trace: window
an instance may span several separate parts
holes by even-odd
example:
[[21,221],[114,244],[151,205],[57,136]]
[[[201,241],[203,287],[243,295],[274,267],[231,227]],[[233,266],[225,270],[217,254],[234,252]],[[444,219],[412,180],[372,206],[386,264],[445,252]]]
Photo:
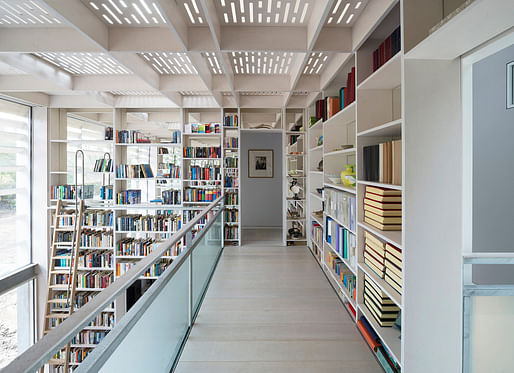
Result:
[[30,148],[30,136],[31,108],[26,106],[6,101],[0,99],[0,258],[0,275],[31,262],[30,225],[30,167],[31,161]]
[[[31,107],[3,100],[0,100],[0,276],[18,270],[32,261],[31,248]],[[0,294],[0,368],[6,365],[34,342],[34,332],[33,281],[19,283],[15,288]]]

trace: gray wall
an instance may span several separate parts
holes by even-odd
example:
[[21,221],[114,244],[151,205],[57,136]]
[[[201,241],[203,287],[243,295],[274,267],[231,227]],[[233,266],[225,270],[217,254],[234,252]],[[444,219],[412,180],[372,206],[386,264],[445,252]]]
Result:
[[[259,227],[282,227],[282,133],[255,133],[241,132],[241,191],[242,213],[241,220],[242,228]],[[274,178],[248,178],[248,149],[274,149]]]
[[[473,64],[473,251],[477,252],[498,251],[514,251],[514,245],[512,239],[514,224],[514,199],[512,195],[514,188],[514,109],[506,109],[506,64],[514,60],[514,45]],[[514,266],[488,266],[482,265],[473,267],[473,280],[479,283],[493,283],[497,281],[508,283],[514,283]]]

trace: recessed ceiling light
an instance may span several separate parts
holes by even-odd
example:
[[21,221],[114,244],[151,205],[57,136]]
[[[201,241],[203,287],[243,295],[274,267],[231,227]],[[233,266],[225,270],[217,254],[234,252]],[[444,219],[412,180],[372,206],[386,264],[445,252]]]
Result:
[[361,3],[361,1],[360,1],[355,5],[355,9],[358,9],[360,7]]
[[342,20],[348,9],[350,4],[348,3],[347,3],[344,8],[337,22],[337,24],[341,23]]
[[336,14],[337,11],[342,1],[343,0],[338,0],[336,6],[335,6],[333,11],[332,14]]
[[289,15],[290,3],[288,3],[290,2],[286,3],[284,14],[283,23],[287,23],[287,20]]
[[237,23],[237,18],[235,9],[235,5],[232,1],[231,6],[231,8],[233,20],[233,23]]
[[98,6],[93,2],[90,2],[90,4],[95,10],[99,10]]
[[123,15],[123,13],[119,8],[114,2],[113,0],[109,0],[109,2],[116,11],[121,15]]
[[184,6],[190,19],[191,23],[195,24],[195,20],[190,9],[189,4],[185,3],[184,2]]
[[196,3],[196,0],[192,0],[192,3],[195,11],[198,15],[200,13],[198,7]]
[[146,3],[145,0],[140,0],[140,2],[144,8],[147,12],[148,14],[152,14],[152,11],[151,10]]
[[305,3],[303,11],[300,19],[300,23],[303,23],[309,6],[309,3]]
[[346,24],[350,23],[352,19],[354,16],[354,14],[350,14],[350,15],[347,20],[346,23]]

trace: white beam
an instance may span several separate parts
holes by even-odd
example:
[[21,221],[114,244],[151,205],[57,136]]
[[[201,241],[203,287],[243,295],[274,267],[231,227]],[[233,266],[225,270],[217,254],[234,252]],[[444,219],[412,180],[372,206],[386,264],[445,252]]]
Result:
[[50,101],[48,106],[52,108],[112,108],[113,105],[107,104],[104,99],[94,95],[95,94],[87,94],[83,95],[55,95],[50,97]]
[[88,39],[83,37],[78,31],[72,28],[36,28],[30,27],[24,28],[20,27],[14,28],[6,28],[1,28],[0,37],[0,52],[21,52],[25,53],[44,52],[101,52],[102,50],[97,44]]
[[0,91],[21,92],[30,92],[53,91],[57,91],[61,90],[66,91],[70,89],[64,88],[55,84],[50,80],[43,79],[36,76],[26,74],[28,75],[0,75]]
[[209,90],[202,79],[196,75],[163,75],[160,79],[160,91],[165,92],[193,91],[197,91],[204,92]]
[[145,82],[154,89],[158,90],[160,85],[160,78],[159,74],[152,69],[143,59],[136,54],[131,53],[119,52],[112,52],[111,56],[138,76]]
[[159,94],[155,96],[115,96],[115,107],[118,108],[175,108],[179,107],[176,105],[166,97]]
[[[353,49],[352,46],[352,29],[348,27],[324,27],[321,31],[318,37],[314,46],[313,51],[318,52],[340,52],[351,53]],[[334,42],[335,39],[338,42]]]
[[290,79],[289,75],[236,75],[234,78],[234,87],[236,91],[277,91],[284,92],[290,90]]
[[104,50],[108,50],[109,32],[108,27],[85,5],[79,0],[68,0],[64,1],[60,0],[39,0],[45,5],[59,15],[72,27],[81,33]]
[[159,8],[163,16],[166,20],[168,26],[175,36],[178,42],[182,45],[183,51],[186,51],[188,48],[188,30],[187,25],[183,19],[181,15],[182,13],[179,8],[178,4],[174,1],[164,0],[153,0]]
[[49,106],[50,98],[49,96],[43,93],[31,92],[1,92],[0,97],[1,98],[13,99],[25,103],[29,105],[40,106]]
[[1,61],[26,73],[50,82],[55,85],[61,87],[71,90],[73,85],[73,79],[71,75],[40,59],[29,54],[7,53],[2,53],[0,56],[0,61]]
[[223,52],[240,51],[280,51],[303,52],[307,49],[307,29],[303,27],[277,26],[276,27],[242,26],[223,26],[221,29],[221,49]]
[[282,108],[284,104],[285,95],[256,96],[251,96],[241,95],[240,98],[240,107],[243,108]]
[[109,50],[121,52],[171,52],[183,52],[183,46],[181,42],[177,40],[175,35],[169,28],[163,27],[114,27],[109,30]]
[[140,91],[159,90],[144,81],[138,75],[81,75],[74,77],[74,83],[73,87],[75,91],[88,91],[92,90],[99,91]]

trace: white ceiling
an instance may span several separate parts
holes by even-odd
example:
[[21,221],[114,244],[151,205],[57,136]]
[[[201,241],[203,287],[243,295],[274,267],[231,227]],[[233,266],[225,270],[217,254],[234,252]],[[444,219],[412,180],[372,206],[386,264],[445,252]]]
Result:
[[270,102],[262,97],[279,96],[272,104],[280,106],[301,106],[325,86],[341,68],[354,48],[352,29],[366,11],[368,2],[379,0],[83,0],[0,0],[0,72],[0,94],[29,94],[35,100],[37,92],[42,104],[46,99],[51,107],[75,100],[78,108],[80,97],[88,97],[87,102],[96,99],[100,105],[117,106],[121,98],[134,97],[130,101],[146,105],[154,99],[153,105],[183,106],[188,96],[187,105],[194,105],[194,97],[202,97],[201,103],[208,102],[216,106],[241,106],[240,97],[245,96],[244,105],[260,107]]

